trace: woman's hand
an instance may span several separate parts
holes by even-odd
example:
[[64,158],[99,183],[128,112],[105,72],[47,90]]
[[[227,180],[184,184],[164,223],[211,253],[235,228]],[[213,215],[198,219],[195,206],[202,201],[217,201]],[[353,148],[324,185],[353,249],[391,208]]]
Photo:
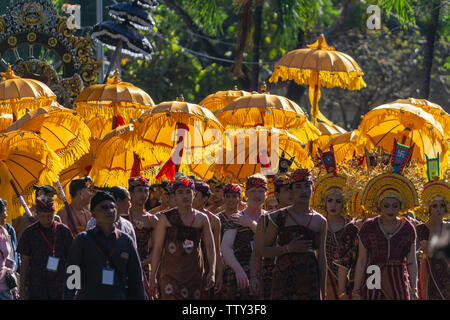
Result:
[[249,280],[246,273],[242,270],[236,272],[236,278],[238,286],[241,289],[245,289],[249,287]]

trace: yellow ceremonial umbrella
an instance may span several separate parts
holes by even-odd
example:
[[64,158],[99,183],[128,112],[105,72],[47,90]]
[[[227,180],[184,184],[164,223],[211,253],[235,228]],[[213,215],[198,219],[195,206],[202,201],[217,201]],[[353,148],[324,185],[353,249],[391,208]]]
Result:
[[184,129],[188,133],[186,142],[191,149],[185,150],[183,156],[188,155],[187,152],[191,152],[192,157],[196,152],[199,157],[202,155],[198,153],[215,141],[214,134],[222,135],[223,127],[213,113],[207,109],[198,105],[186,102],[181,98],[176,101],[164,102],[145,112],[135,123],[136,129],[128,148],[133,150],[141,157],[155,157],[159,160],[168,160],[178,143],[176,136],[177,130]]
[[450,139],[450,115],[440,106],[427,100],[423,99],[407,98],[409,99],[399,99],[391,103],[410,104],[414,106],[418,107],[429,113],[433,115],[433,116],[442,126],[445,135],[447,139]]
[[81,178],[90,174],[95,157],[96,151],[101,140],[97,139],[93,137],[89,137],[89,151],[71,165],[60,172],[59,177],[60,182],[63,189],[65,192],[66,198],[70,203],[70,194],[68,188],[71,181],[75,179]]
[[336,134],[327,136],[325,135],[320,137],[314,141],[314,154],[317,154],[319,148],[323,151],[328,151],[332,144],[335,155],[336,163],[341,163],[342,161],[349,160],[353,158],[354,152],[356,152],[356,144],[359,134],[358,130],[355,130],[341,134]]
[[307,116],[303,110],[294,102],[282,96],[274,95],[267,93],[255,94],[248,96],[244,96],[233,101],[223,108],[214,112],[218,120],[226,127],[230,127],[251,128],[259,126],[272,127],[280,129],[300,128],[307,120]]
[[20,204],[18,196],[13,187],[17,188],[17,192],[21,194],[29,206],[32,204],[34,192],[33,185],[51,184],[58,180],[58,174],[63,168],[59,158],[56,154],[46,143],[44,139],[35,133],[23,131],[14,131],[0,134],[0,187],[2,198],[7,200],[9,214],[7,220],[10,222],[21,214],[19,211]]
[[347,132],[346,130],[335,124],[334,123],[330,124],[319,119],[317,122],[316,126],[320,131],[322,134],[323,135],[327,135],[329,136],[339,134],[343,134]]
[[311,112],[313,124],[317,125],[317,118],[326,122],[330,121],[324,117],[319,110],[318,105],[321,95],[320,88],[325,87],[329,88],[336,87],[352,90],[358,90],[366,86],[362,77],[363,73],[358,64],[347,54],[337,51],[326,43],[323,33],[315,43],[310,45],[306,48],[290,51],[275,64],[275,69],[269,80],[271,82],[277,82],[280,77],[282,81],[293,80],[300,85],[306,84],[309,85],[309,95],[311,106]]
[[48,86],[38,80],[22,78],[15,75],[10,66],[8,66],[5,73],[0,73],[0,113],[8,113],[13,115],[13,119],[14,121],[21,117],[26,113],[27,109],[33,110],[51,105],[56,99],[56,96]]
[[359,154],[364,154],[364,146],[369,150],[377,149],[381,147],[386,151],[391,152],[394,145],[394,138],[398,139],[398,143],[409,146],[415,143],[414,151],[412,156],[412,160],[417,160],[420,165],[426,165],[425,153],[431,158],[436,157],[438,152],[441,156],[441,163],[446,167],[444,160],[446,158],[447,146],[445,139],[444,132],[440,123],[434,119],[432,115],[419,108],[408,104],[392,103],[390,104],[382,105],[375,108],[363,116],[362,122],[358,128],[359,134],[357,142],[357,150]]
[[5,132],[8,127],[13,123],[13,116],[12,114],[4,113],[0,113],[0,133]]
[[144,156],[139,158],[132,150],[127,148],[127,144],[134,133],[134,124],[129,124],[117,128],[113,130],[104,137],[98,145],[93,156],[94,160],[90,174],[96,186],[106,186],[110,187],[118,185],[127,187],[129,177],[139,175],[150,176],[155,174],[153,167],[160,164],[163,161],[157,159],[154,154],[148,153]]
[[111,118],[99,117],[95,117],[86,122],[85,120],[86,125],[87,125],[91,132],[91,136],[95,138],[96,139],[103,139],[108,133],[112,131],[113,119]]
[[[95,117],[113,118],[116,123],[110,128],[114,128],[119,124],[129,123],[131,119],[136,119],[146,110],[155,105],[151,97],[143,90],[129,83],[121,81],[117,69],[113,78],[108,78],[106,84],[95,84],[84,89],[77,97],[74,103],[76,107],[76,111],[84,117],[88,121]],[[119,116],[122,118],[119,122]]]
[[90,131],[84,122],[81,116],[74,114],[74,111],[60,106],[48,106],[27,113],[8,128],[6,132],[18,130],[35,132],[45,139],[50,148],[59,156],[65,168],[71,165],[84,154],[89,151],[89,143]]
[[242,90],[238,90],[236,86],[234,90],[220,91],[209,95],[200,102],[199,101],[198,105],[203,106],[211,111],[215,111],[223,108],[234,100],[243,96],[248,96],[252,94],[252,93]]
[[[296,157],[290,168],[294,169],[300,166],[304,168],[312,168],[314,164],[311,159],[307,150],[303,146],[302,142],[285,130],[265,127],[258,127],[253,130],[245,130],[239,129],[225,138],[223,156],[223,171],[225,175],[231,175],[235,182],[243,182],[249,176],[256,173],[274,174],[278,170],[279,158],[283,151],[286,158]],[[260,147],[264,145],[267,149],[267,153]],[[276,149],[276,139],[278,139],[278,149]],[[262,140],[267,141],[261,145]]]

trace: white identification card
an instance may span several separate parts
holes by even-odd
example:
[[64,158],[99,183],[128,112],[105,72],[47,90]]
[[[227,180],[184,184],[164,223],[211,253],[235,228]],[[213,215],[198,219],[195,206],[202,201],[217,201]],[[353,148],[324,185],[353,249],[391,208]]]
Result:
[[59,258],[51,256],[49,256],[48,259],[47,266],[47,270],[49,271],[56,272],[58,268],[59,262]]
[[112,269],[104,268],[102,271],[102,284],[107,285],[113,286],[114,284],[114,269]]

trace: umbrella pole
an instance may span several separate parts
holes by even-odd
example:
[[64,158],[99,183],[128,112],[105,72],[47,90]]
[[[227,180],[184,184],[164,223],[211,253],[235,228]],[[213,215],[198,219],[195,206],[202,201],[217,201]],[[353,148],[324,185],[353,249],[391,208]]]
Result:
[[23,197],[20,193],[17,187],[12,179],[11,178],[10,183],[17,196],[18,197],[21,204],[25,210],[26,215],[30,218],[33,218],[33,215],[27,205]]
[[116,64],[121,65],[117,63],[120,56],[122,50],[123,44],[122,40],[119,40],[117,44],[115,52],[113,56],[113,58],[108,68],[108,70],[105,76],[103,83],[106,83],[110,72],[112,71]]
[[77,229],[73,213],[71,208],[67,201],[65,194],[65,193],[59,180],[57,180],[57,186],[59,190],[62,200],[63,200],[66,212],[69,218],[69,220],[72,226],[72,232],[76,234],[78,234],[78,229]]
[[317,85],[315,85],[314,90],[314,95],[312,108],[311,113],[313,120],[313,125],[316,126],[317,126],[318,104],[318,98],[319,86]]

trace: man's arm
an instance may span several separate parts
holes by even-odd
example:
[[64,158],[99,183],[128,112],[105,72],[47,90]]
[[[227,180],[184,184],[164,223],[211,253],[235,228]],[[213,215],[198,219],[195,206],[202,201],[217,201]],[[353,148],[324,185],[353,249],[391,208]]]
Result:
[[153,296],[149,298],[155,298],[157,295],[157,288],[156,281],[157,269],[159,268],[164,240],[166,235],[166,228],[170,227],[170,224],[165,215],[164,214],[160,216],[155,230],[153,236],[154,241],[153,242],[152,261],[152,265],[150,279],[150,291]]
[[416,243],[414,240],[409,251],[407,258],[407,268],[409,277],[410,287],[411,299],[416,300],[418,299],[417,292],[417,281],[418,267],[416,257]]
[[321,217],[320,224],[320,242],[319,246],[318,259],[320,279],[320,286],[322,295],[322,299],[325,300],[326,294],[326,279],[327,275],[326,270],[327,270],[326,251],[326,244],[327,228],[327,224],[325,218]]
[[214,239],[215,248],[216,256],[216,272],[215,291],[216,293],[220,291],[222,287],[223,281],[223,272],[224,268],[222,255],[220,246],[221,244],[220,233],[221,235],[221,224],[220,219],[216,216],[211,216],[211,226]]
[[66,212],[65,208],[63,208],[59,210],[57,214],[60,218],[62,223],[66,225],[67,226],[69,226],[68,216]]
[[215,281],[216,257],[216,253],[214,240],[209,219],[205,213],[202,216],[203,219],[202,224],[202,231],[203,235],[202,235],[207,253],[209,268],[209,274],[207,275],[207,279],[206,290],[208,290],[214,286]]
[[29,271],[30,261],[30,257],[28,256],[23,255],[21,256],[22,260],[20,277],[19,290],[20,300],[28,300],[28,291],[26,285],[26,281]]

